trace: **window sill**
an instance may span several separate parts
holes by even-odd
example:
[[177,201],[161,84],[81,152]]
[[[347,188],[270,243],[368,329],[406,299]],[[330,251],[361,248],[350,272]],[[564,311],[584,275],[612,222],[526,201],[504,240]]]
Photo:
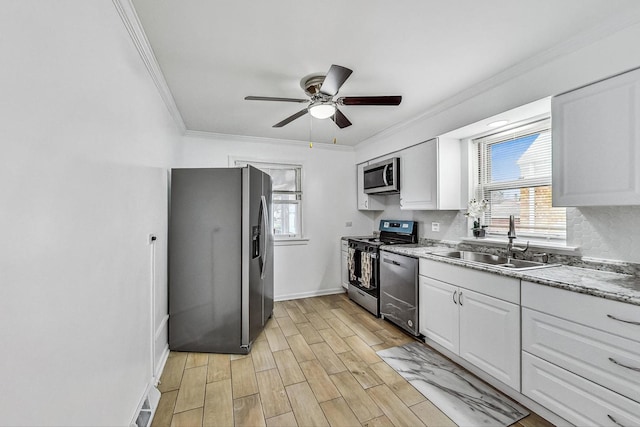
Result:
[[274,246],[287,246],[302,245],[306,245],[310,242],[308,238],[281,238],[279,239],[274,239]]
[[[580,247],[566,245],[566,242],[552,242],[544,240],[537,240],[524,238],[519,238],[514,242],[517,246],[521,247],[525,245],[528,240],[530,249],[531,248],[546,250],[552,250],[555,252],[570,254],[577,252]],[[474,238],[476,237],[462,237],[460,241],[470,244],[474,244],[490,246],[502,246],[506,248],[508,241],[506,238],[492,237]]]

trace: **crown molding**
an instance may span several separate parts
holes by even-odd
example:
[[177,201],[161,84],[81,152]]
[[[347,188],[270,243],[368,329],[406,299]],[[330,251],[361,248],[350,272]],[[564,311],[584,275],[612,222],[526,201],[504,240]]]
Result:
[[623,30],[630,26],[640,23],[640,8],[634,13],[619,14],[564,41],[508,68],[479,83],[464,90],[435,105],[419,115],[389,127],[377,133],[355,145],[356,150],[361,147],[385,138],[420,121],[437,115],[443,112],[528,72],[535,68],[542,66],[562,56],[570,54],[599,40]]
[[[231,134],[215,133],[211,132],[186,130],[183,136],[230,142],[255,143],[294,146],[297,148],[302,148],[306,145],[308,147],[310,141],[292,140],[287,140],[264,137],[250,136]],[[318,149],[342,151],[354,151],[354,147],[345,145],[333,144],[318,142],[313,142],[313,149]]]
[[138,52],[154,83],[158,90],[161,97],[180,132],[184,134],[186,130],[186,126],[164,77],[151,46],[148,40],[131,0],[112,0],[113,3]]

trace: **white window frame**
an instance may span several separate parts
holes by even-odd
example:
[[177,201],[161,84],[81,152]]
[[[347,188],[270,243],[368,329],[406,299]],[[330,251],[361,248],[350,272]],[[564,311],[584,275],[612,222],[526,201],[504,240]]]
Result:
[[[545,177],[525,178],[510,181],[490,182],[487,176],[487,171],[482,169],[482,165],[486,163],[486,152],[483,146],[499,143],[525,136],[536,132],[540,125],[548,123],[550,133],[550,118],[546,116],[533,118],[527,121],[510,126],[509,129],[496,131],[482,135],[478,135],[469,139],[472,148],[473,157],[469,169],[473,177],[471,194],[478,200],[485,198],[489,191],[509,190],[545,186],[552,187],[551,166],[549,170],[549,175]],[[534,242],[548,242],[554,245],[566,246],[566,221],[564,231],[555,234],[528,232],[516,230],[518,237],[530,239]],[[487,238],[505,237],[506,233],[487,232]],[[478,140],[486,141],[479,144]],[[468,236],[472,236],[471,229]]]
[[[299,233],[292,235],[274,234],[274,241],[276,245],[289,244],[303,244],[309,240],[304,237],[303,192],[303,172],[304,168],[302,163],[289,163],[266,160],[259,160],[240,158],[235,158],[229,157],[230,166],[242,166],[251,165],[261,170],[268,169],[297,169],[297,181],[296,185],[297,191],[293,192],[288,192],[272,191],[272,209],[276,202],[274,196],[276,194],[294,194],[299,198],[295,201],[298,207],[297,212],[297,219],[299,227]],[[279,201],[280,204],[287,204],[287,201]]]

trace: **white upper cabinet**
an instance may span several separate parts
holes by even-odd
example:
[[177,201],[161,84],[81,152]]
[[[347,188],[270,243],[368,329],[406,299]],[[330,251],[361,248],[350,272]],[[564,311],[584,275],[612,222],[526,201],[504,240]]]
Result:
[[357,165],[357,201],[359,210],[370,210],[377,211],[385,209],[384,196],[372,196],[364,192],[364,181],[363,170],[365,166],[369,164],[369,162],[365,162]]
[[451,139],[435,138],[400,151],[400,207],[404,210],[454,210],[461,209],[461,160],[460,141]]
[[553,205],[558,206],[635,205],[640,205],[640,68],[557,96],[552,99],[553,177]]

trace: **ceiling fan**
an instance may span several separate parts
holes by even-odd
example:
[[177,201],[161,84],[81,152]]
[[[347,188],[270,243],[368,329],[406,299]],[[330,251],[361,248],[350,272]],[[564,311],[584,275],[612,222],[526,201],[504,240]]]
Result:
[[353,125],[337,107],[341,105],[398,106],[401,102],[402,96],[364,96],[342,97],[333,99],[341,87],[352,73],[350,69],[337,65],[332,65],[326,74],[313,74],[303,77],[300,82],[300,86],[311,99],[252,96],[246,96],[244,100],[271,101],[309,103],[307,107],[276,124],[272,127],[279,128],[308,113],[319,119],[331,118],[340,129]]

